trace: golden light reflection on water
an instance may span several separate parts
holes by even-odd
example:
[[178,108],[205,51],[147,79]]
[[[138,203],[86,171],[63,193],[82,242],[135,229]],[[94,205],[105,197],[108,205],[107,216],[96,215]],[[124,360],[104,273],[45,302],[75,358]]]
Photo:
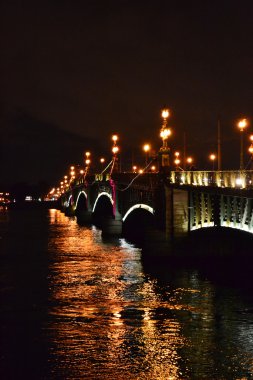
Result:
[[117,243],[102,243],[99,229],[78,227],[76,221],[66,217],[57,211],[50,210],[50,221],[54,226],[56,232],[49,242],[49,249],[52,255],[57,252],[51,271],[54,275],[50,278],[52,306],[50,312],[54,319],[54,328],[57,332],[55,339],[55,352],[60,357],[64,358],[64,364],[61,360],[59,365],[65,365],[68,357],[68,365],[73,369],[75,376],[87,376],[84,378],[123,379],[179,379],[181,375],[178,362],[180,358],[178,351],[186,342],[181,333],[181,326],[173,314],[174,310],[188,309],[186,305],[171,303],[162,300],[160,296],[154,290],[154,282],[145,280],[140,257],[140,250],[131,246],[123,238]]
[[[216,351],[216,326],[214,301],[215,295],[212,287],[207,283],[201,284],[197,276],[194,272],[176,277],[172,286],[160,284],[158,280],[147,276],[144,272],[141,260],[141,250],[129,244],[123,239],[106,242],[102,240],[100,231],[95,228],[78,227],[75,219],[65,216],[57,210],[50,210],[49,216],[51,231],[48,246],[51,264],[49,277],[50,293],[50,330],[52,345],[52,378],[61,372],[64,379],[88,379],[147,380],[151,379],[168,380],[199,378],[209,379],[209,368],[214,368],[216,358],[210,354]],[[191,377],[192,368],[195,377]]]
[[[242,293],[211,283],[204,274],[194,269],[171,265],[171,261],[161,268],[143,258],[144,252],[136,248],[123,239],[104,241],[101,237],[101,232],[95,228],[78,227],[75,218],[68,218],[57,210],[29,209],[0,212],[0,260],[1,297],[4,301],[1,305],[0,373],[3,369],[13,370],[15,375],[8,378],[57,379],[147,380],[160,379],[204,379],[211,380],[253,378],[253,304],[252,289]],[[29,369],[35,376],[26,376]]]

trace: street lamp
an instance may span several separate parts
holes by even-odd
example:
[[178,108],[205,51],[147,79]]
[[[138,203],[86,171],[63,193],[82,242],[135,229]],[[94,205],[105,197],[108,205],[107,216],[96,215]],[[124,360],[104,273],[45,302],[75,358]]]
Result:
[[242,119],[238,122],[238,127],[241,133],[240,148],[240,170],[243,170],[244,166],[244,162],[243,155],[244,157],[243,146],[243,133],[248,124],[246,118]]
[[118,137],[115,133],[112,137],[112,139],[114,143],[115,146],[117,141],[118,141]]
[[249,151],[252,156],[253,154],[253,144],[251,144],[248,150]]
[[193,162],[193,158],[192,157],[188,157],[186,160],[186,161],[189,166],[189,170],[191,167]]
[[176,151],[174,154],[176,158],[175,158],[174,162],[176,166],[176,171],[178,169],[180,162],[181,162],[179,158],[180,154],[180,152]]
[[112,151],[115,157],[118,152],[119,150],[119,147],[117,146],[113,146]]
[[113,145],[112,149],[113,157],[113,164],[111,168],[111,174],[115,165],[115,170],[117,173],[118,169],[118,164],[117,160],[118,162],[117,154],[119,151],[119,147],[117,145],[118,137],[115,133],[112,137]]
[[170,135],[171,135],[171,131],[170,128],[167,127],[167,120],[169,116],[169,110],[167,109],[163,109],[161,114],[163,119],[163,122],[162,127],[160,131],[160,137],[161,137],[163,142],[163,146],[162,146],[165,150],[167,147],[167,140]]
[[90,157],[91,153],[88,151],[86,152],[85,153],[85,157],[86,155],[85,161],[86,167],[85,174],[89,173],[88,172],[88,171],[91,161]]
[[166,107],[164,110],[163,108],[161,115],[163,120],[162,127],[160,130],[160,136],[162,139],[162,146],[160,149],[160,164],[164,171],[165,168],[169,169],[169,152],[170,150],[167,144],[168,137],[171,135],[171,129],[167,127],[167,122],[169,115],[169,111]]
[[101,169],[101,171],[105,162],[105,158],[101,157],[99,161],[100,161]]
[[251,155],[251,159],[250,157],[251,161],[251,166],[252,168],[253,156],[253,135],[249,135],[251,136],[249,137],[251,142],[251,144],[248,149],[248,150]]
[[144,144],[143,147],[143,149],[145,153],[145,166],[147,166],[148,162],[149,153],[150,149],[150,144]]
[[177,158],[174,160],[175,166],[176,164],[176,169],[178,169],[180,162],[181,162],[179,158]]
[[70,168],[70,181],[74,180],[75,178],[75,168],[76,167],[72,166]]
[[212,162],[212,169],[214,172],[214,163],[216,159],[216,155],[212,153],[212,155],[211,153],[209,157]]

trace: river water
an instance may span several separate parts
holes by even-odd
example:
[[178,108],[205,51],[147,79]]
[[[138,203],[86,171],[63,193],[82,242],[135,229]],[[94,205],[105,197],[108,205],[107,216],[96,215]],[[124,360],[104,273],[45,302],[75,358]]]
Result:
[[0,270],[1,292],[0,317],[1,326],[0,347],[0,379],[81,379],[122,380],[143,379],[147,380],[192,379],[253,379],[253,300],[252,289],[210,279],[196,268],[175,267],[165,264],[159,268],[154,263],[146,266],[142,250],[122,238],[104,242],[99,229],[78,226],[75,219],[67,217],[59,211],[39,209],[6,211],[2,209],[0,213]]

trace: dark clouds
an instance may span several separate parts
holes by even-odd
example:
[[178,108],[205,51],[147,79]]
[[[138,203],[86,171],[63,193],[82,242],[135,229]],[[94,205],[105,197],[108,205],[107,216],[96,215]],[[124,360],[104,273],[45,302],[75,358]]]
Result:
[[252,118],[252,34],[251,29],[252,5],[245,1],[188,1],[186,5],[181,2],[159,1],[49,1],[39,2],[5,2],[1,7],[1,46],[2,58],[0,62],[1,82],[1,104],[11,113],[19,109],[47,126],[54,125],[62,130],[75,132],[84,138],[99,138],[104,145],[109,139],[112,132],[120,131],[123,148],[132,144],[138,145],[145,140],[152,140],[159,146],[158,133],[160,126],[159,110],[165,102],[173,111],[171,123],[175,132],[172,144],[182,146],[182,133],[186,131],[189,150],[201,159],[207,151],[215,149],[217,117],[221,115],[225,161],[229,165],[234,156],[230,159],[230,147],[237,149],[238,134],[235,129],[235,119],[241,116]]

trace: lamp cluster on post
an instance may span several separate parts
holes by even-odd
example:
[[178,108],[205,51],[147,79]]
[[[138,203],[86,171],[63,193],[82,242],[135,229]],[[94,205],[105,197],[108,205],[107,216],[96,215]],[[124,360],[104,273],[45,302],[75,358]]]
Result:
[[91,157],[90,159],[91,153],[88,151],[86,151],[85,154],[85,173],[84,171],[85,176],[86,176],[89,170],[91,162]]
[[180,152],[177,151],[174,153],[175,157],[174,164],[175,162],[176,168],[178,171],[179,167],[181,161],[179,157],[180,157]]
[[167,126],[169,114],[169,110],[167,108],[163,109],[161,114],[163,121],[162,127],[160,131],[160,136],[162,139],[162,145],[159,151],[159,167],[160,171],[164,172],[168,172],[170,168],[170,149],[168,146],[167,142],[168,138],[171,134],[171,129]]
[[75,168],[76,167],[72,166],[70,168],[70,181],[74,180],[75,178]]
[[118,172],[118,159],[117,155],[119,151],[119,148],[117,144],[118,139],[118,135],[114,134],[112,137],[113,145],[112,149],[113,157],[113,163],[111,171],[111,173],[113,169],[116,172]]

